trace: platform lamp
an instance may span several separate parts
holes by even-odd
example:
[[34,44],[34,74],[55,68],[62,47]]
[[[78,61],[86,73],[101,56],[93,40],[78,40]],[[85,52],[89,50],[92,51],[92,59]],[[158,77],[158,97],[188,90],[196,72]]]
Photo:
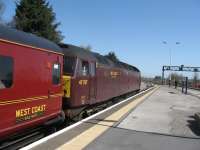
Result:
[[[172,50],[173,49],[169,48],[169,61],[170,65],[168,66],[172,66]],[[162,41],[163,44],[168,45],[168,42],[166,41]],[[180,45],[180,42],[175,42],[175,45]],[[171,77],[171,71],[170,74],[170,85],[171,83],[171,79],[172,75]]]

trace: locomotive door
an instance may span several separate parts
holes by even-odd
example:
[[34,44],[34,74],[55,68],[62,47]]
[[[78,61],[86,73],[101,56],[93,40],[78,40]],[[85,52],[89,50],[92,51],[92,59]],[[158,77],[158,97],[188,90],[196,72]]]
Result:
[[50,73],[49,77],[50,77],[49,83],[50,85],[48,91],[48,98],[52,100],[53,99],[57,99],[58,95],[60,96],[62,89],[61,83],[62,69],[62,60],[58,57],[54,55],[51,55],[49,58],[48,63],[52,65],[49,65],[50,72],[48,73]]
[[[16,95],[14,94],[10,94],[16,92],[17,95],[16,89],[14,83],[14,67],[15,63],[14,60],[14,56],[12,56],[11,51],[10,51],[2,49],[0,51],[0,101],[1,105],[0,106],[0,135],[6,129],[11,128],[11,126],[15,121],[15,110],[14,110],[16,105],[8,105],[10,103],[11,104],[12,104],[12,99],[16,99]],[[9,103],[8,102],[9,100]]]
[[94,102],[96,98],[96,63],[94,62],[90,62],[90,90],[89,95],[90,93],[89,97],[90,95],[90,102],[93,103],[94,103]]
[[76,105],[80,105],[80,104],[82,105],[89,104],[89,92],[90,78],[89,67],[90,69],[89,64],[89,62],[84,60],[80,60],[80,64],[79,67],[80,67],[79,71],[80,71],[78,79],[77,77],[78,81],[78,85],[77,89],[78,93],[76,96],[78,96],[77,99],[78,97],[79,104]]

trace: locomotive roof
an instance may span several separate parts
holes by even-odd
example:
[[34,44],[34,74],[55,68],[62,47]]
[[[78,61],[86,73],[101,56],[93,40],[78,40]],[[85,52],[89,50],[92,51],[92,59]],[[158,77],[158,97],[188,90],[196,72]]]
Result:
[[69,56],[76,56],[82,59],[89,60],[87,59],[92,60],[96,61],[96,59],[92,54],[92,53],[88,51],[83,48],[76,46],[68,44],[59,44],[59,45],[63,50],[63,54]]
[[127,70],[131,70],[135,71],[140,72],[138,68],[135,67],[130,65],[123,62],[114,62],[104,56],[103,56],[98,53],[93,52],[89,51],[88,51],[83,48],[68,44],[59,44],[60,47],[64,49],[63,50],[64,55],[69,56],[75,56],[85,60],[96,61],[101,64],[107,66],[122,68]]
[[16,43],[25,45],[30,46],[37,48],[39,48],[49,50],[53,52],[62,53],[62,49],[56,44],[48,40],[41,37],[39,37],[30,33],[25,33],[25,32],[14,29],[12,29],[3,25],[0,25],[0,39],[6,40],[11,42],[15,42]]

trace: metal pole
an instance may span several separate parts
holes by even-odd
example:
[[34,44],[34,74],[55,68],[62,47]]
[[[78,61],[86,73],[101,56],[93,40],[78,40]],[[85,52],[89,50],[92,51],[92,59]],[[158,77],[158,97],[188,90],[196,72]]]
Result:
[[[169,55],[170,63],[170,67],[172,64],[172,60],[171,47],[169,50]],[[169,83],[170,81],[169,86],[170,88],[172,76],[172,71],[170,71],[170,78],[169,81],[170,79]]]
[[184,93],[184,81],[182,81],[182,93]]
[[185,90],[185,94],[187,94],[188,86],[188,77],[186,77]]
[[173,50],[169,49],[169,53],[170,61],[170,67],[172,64],[172,51]]
[[162,85],[164,85],[164,67],[163,65],[162,72]]

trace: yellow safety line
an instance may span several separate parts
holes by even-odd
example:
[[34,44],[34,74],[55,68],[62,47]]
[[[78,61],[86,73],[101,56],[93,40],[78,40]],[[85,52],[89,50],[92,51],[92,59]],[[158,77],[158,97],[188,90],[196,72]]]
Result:
[[[143,96],[136,99],[127,105],[123,107],[108,117],[104,119],[104,121],[100,121],[100,122],[82,133],[69,141],[63,145],[56,149],[59,150],[68,150],[66,149],[73,150],[79,150],[83,149],[98,137],[104,133],[104,132],[110,128],[123,117],[126,113],[130,111],[138,105],[154,92],[160,87],[156,87],[155,89],[144,95]],[[113,120],[111,121],[106,121],[107,120]]]

